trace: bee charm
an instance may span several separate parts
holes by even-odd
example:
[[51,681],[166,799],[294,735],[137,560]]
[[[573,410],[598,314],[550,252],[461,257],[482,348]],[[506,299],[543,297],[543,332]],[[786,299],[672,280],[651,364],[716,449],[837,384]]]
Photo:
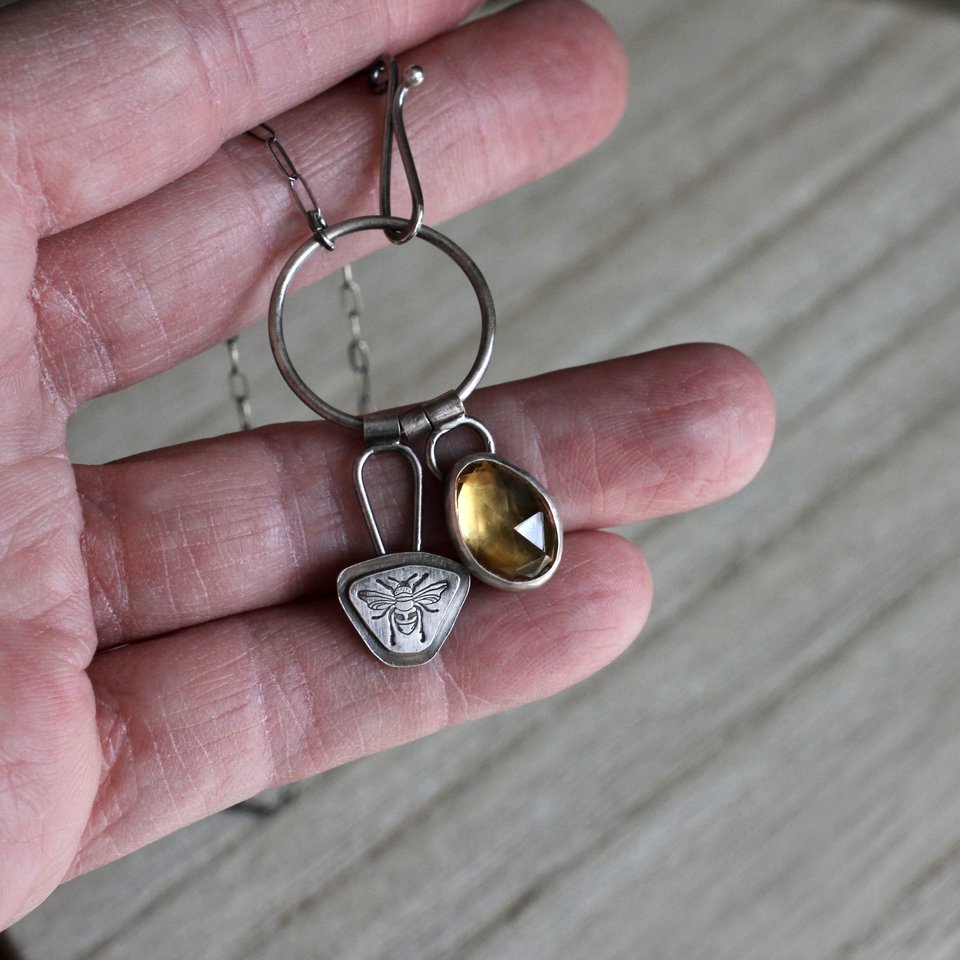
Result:
[[[338,594],[342,607],[365,644],[378,659],[391,666],[417,666],[427,663],[435,657],[451,633],[470,589],[470,574],[461,564],[440,556],[420,551],[421,528],[422,468],[414,452],[401,443],[368,447],[357,460],[354,477],[363,512],[375,546],[381,555],[343,570],[338,580]],[[371,457],[381,453],[398,453],[410,462],[414,478],[414,551],[387,555],[363,482],[363,468]]]
[[359,589],[356,596],[373,611],[383,611],[374,620],[389,618],[391,629],[390,646],[396,648],[406,645],[404,638],[413,637],[418,650],[429,644],[424,627],[424,614],[439,614],[439,607],[429,605],[439,603],[451,584],[449,579],[431,581],[429,572],[418,575],[414,573],[405,579],[400,579],[390,576],[375,580],[382,590]]

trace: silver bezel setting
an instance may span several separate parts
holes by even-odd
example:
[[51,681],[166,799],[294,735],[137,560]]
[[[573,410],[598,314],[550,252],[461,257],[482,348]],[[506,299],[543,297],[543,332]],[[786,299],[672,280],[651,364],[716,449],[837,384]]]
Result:
[[[556,506],[539,481],[523,469],[495,454],[483,452],[466,455],[455,464],[449,473],[445,495],[445,504],[448,528],[460,559],[469,571],[480,580],[496,588],[513,591],[525,591],[539,588],[549,581],[559,567],[563,552],[563,529]],[[480,461],[493,462],[513,473],[534,488],[545,504],[557,532],[557,554],[553,563],[543,574],[532,580],[516,581],[501,577],[484,567],[476,560],[467,546],[461,533],[456,507],[456,490],[458,478],[467,467]]]

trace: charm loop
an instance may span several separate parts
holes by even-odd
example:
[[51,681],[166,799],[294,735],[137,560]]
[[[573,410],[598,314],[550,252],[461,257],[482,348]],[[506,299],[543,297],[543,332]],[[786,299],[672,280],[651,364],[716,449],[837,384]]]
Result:
[[376,455],[395,453],[404,457],[411,466],[414,480],[414,520],[411,552],[421,551],[422,535],[422,510],[423,476],[422,468],[416,454],[407,446],[395,442],[366,447],[356,461],[354,471],[354,484],[366,524],[375,548],[381,556],[387,555],[387,550],[368,495],[364,481],[364,470],[367,463]]
[[[330,249],[333,242],[342,236],[369,230],[401,231],[408,222],[394,217],[366,216],[343,221],[326,228],[320,239],[312,238],[299,247],[283,267],[276,281],[270,303],[268,323],[271,348],[280,371],[290,388],[306,406],[325,419],[354,430],[364,431],[363,417],[350,414],[326,402],[306,384],[291,361],[284,337],[283,316],[286,299],[295,276],[320,249]],[[477,356],[468,374],[454,392],[461,402],[465,401],[478,386],[490,363],[496,331],[496,311],[491,291],[480,269],[465,251],[444,235],[428,227],[422,227],[417,236],[450,257],[465,274],[477,297],[481,314],[481,337]],[[444,399],[445,394],[421,405],[414,406],[409,413]]]
[[447,478],[439,466],[437,459],[437,447],[441,438],[447,434],[461,427],[469,427],[476,431],[481,437],[484,442],[487,453],[492,455],[496,453],[496,447],[494,439],[488,428],[481,421],[465,416],[459,419],[443,425],[434,431],[427,440],[425,454],[427,465],[433,475],[442,482]]

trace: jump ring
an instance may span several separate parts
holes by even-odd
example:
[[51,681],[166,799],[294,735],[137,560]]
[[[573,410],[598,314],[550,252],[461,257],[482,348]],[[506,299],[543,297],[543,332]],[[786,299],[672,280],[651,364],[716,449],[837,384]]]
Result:
[[[326,248],[317,238],[311,238],[298,248],[283,267],[275,284],[269,308],[269,332],[271,347],[280,372],[291,389],[306,406],[322,417],[345,427],[363,432],[363,418],[346,412],[326,402],[305,383],[290,359],[283,333],[283,310],[292,281],[301,268],[320,250]],[[480,269],[465,251],[444,235],[428,227],[423,227],[417,236],[450,257],[462,270],[476,294],[480,308],[482,328],[479,350],[472,367],[455,392],[463,402],[472,394],[482,379],[491,360],[496,328],[496,315],[492,294]],[[408,226],[408,221],[397,217],[367,216],[346,220],[326,228],[323,233],[330,243],[342,236],[364,231],[401,231]],[[445,393],[436,398],[414,406],[415,410],[441,399]]]

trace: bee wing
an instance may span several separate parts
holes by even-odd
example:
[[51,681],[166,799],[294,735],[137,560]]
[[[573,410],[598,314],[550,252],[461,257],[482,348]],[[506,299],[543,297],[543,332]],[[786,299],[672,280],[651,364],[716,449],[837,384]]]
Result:
[[438,602],[450,585],[449,581],[443,580],[426,586],[415,592],[414,593],[412,599],[414,603],[425,604],[432,604]]
[[372,590],[359,590],[357,596],[362,600],[373,610],[377,611],[389,609],[397,602],[392,595]]

